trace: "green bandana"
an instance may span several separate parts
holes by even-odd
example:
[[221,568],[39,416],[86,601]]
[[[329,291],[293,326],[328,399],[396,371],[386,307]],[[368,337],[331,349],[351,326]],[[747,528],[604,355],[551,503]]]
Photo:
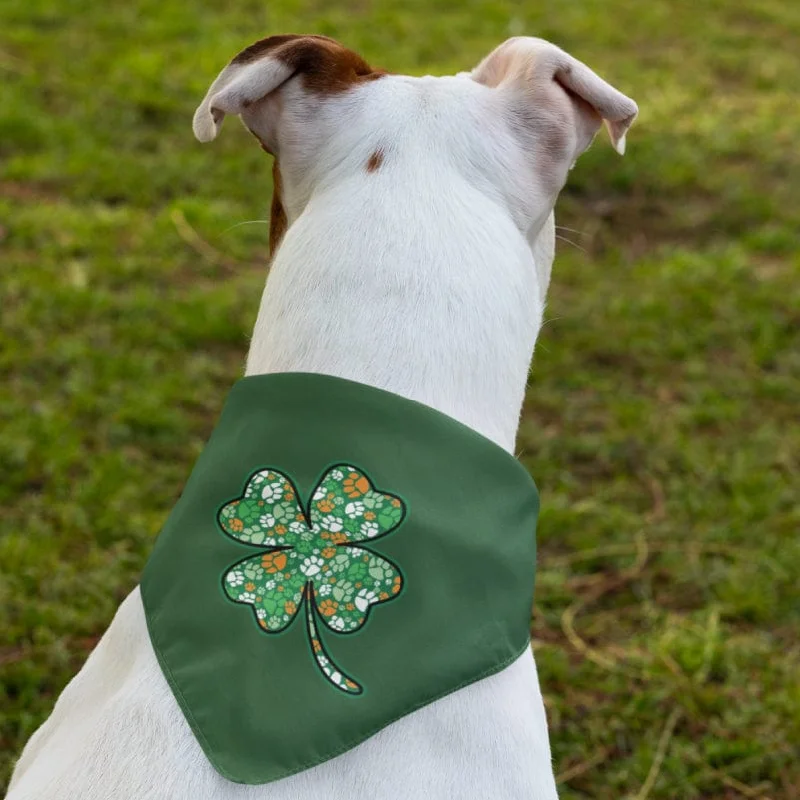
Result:
[[290,373],[244,378],[230,392],[219,422],[162,531],[143,574],[141,590],[150,636],[162,669],[196,737],[216,770],[232,781],[256,785],[285,777],[327,760],[351,748],[399,718],[447,694],[504,668],[529,646],[529,618],[533,594],[538,493],[526,470],[509,454],[479,434],[427,406],[361,384],[321,375]]

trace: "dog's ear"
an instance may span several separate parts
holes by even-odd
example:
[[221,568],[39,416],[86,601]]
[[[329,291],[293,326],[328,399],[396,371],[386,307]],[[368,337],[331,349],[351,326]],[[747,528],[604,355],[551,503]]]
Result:
[[253,44],[235,56],[214,81],[194,115],[193,130],[198,141],[207,142],[215,138],[226,114],[245,115],[261,101],[268,98],[294,76],[303,76],[305,90],[318,96],[341,92],[364,80],[384,74],[372,69],[363,59],[334,40],[324,36],[287,34],[268,37]]
[[588,146],[604,121],[615,149],[622,155],[625,150],[625,137],[638,112],[636,103],[603,80],[587,66],[548,41],[532,37],[515,37],[506,41],[485,58],[472,72],[473,80],[507,92],[512,99],[512,111],[518,119],[533,118],[538,111],[548,116],[568,139],[573,162]]

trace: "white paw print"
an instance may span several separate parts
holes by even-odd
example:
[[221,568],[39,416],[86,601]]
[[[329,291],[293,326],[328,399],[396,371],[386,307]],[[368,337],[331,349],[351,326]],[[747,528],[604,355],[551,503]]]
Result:
[[283,485],[281,481],[277,481],[264,486],[261,492],[262,499],[268,502],[274,503],[281,499],[283,495]]
[[377,600],[378,596],[375,592],[367,589],[361,589],[357,595],[354,602],[359,611],[364,612],[366,611],[371,603]]
[[253,592],[244,592],[239,595],[238,601],[241,602],[253,604],[255,602],[256,596]]
[[348,517],[352,519],[364,515],[365,507],[363,503],[359,501],[348,502],[345,508],[345,512]]
[[244,576],[242,572],[238,570],[229,572],[226,579],[228,584],[234,587],[244,584]]
[[325,530],[332,533],[336,533],[342,530],[343,524],[339,518],[333,515],[328,515],[321,519],[320,526]]
[[373,537],[379,533],[379,525],[375,522],[370,521],[366,521],[361,524],[360,529],[361,534],[367,538]]
[[320,573],[321,569],[325,562],[322,558],[315,556],[311,556],[306,558],[305,558],[300,567],[301,572],[308,577],[311,577]]

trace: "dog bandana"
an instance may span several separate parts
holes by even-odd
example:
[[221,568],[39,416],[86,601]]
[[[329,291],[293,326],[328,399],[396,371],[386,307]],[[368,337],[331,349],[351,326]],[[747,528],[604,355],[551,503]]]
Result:
[[200,745],[217,771],[234,782],[259,785],[296,773],[345,752],[404,715],[507,666],[529,646],[529,623],[533,594],[538,495],[533,480],[514,457],[473,430],[428,407],[385,391],[329,376],[289,373],[246,377],[233,387],[218,423],[160,535],[143,574],[141,590],[151,641],[165,676]]

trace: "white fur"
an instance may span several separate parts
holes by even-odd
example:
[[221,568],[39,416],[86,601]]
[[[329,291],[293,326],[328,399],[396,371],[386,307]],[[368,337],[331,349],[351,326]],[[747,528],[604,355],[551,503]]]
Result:
[[[236,114],[278,154],[290,227],[274,259],[257,318],[247,362],[247,374],[293,371],[322,372],[380,387],[427,404],[481,432],[509,452],[513,449],[532,351],[541,322],[554,245],[553,204],[579,148],[588,144],[565,100],[551,102],[542,119],[521,131],[519,77],[498,85],[464,74],[446,78],[388,76],[326,99],[306,94],[301,81],[290,79],[245,110],[228,101],[222,111]],[[508,668],[406,716],[352,750],[328,762],[276,783],[251,788],[227,782],[213,770],[198,746],[161,673],[147,635],[138,588],[124,601],[102,641],[59,699],[49,720],[33,735],[16,767],[9,800],[162,800],[353,800],[358,798],[460,800],[550,800],[556,796],[544,709],[532,653],[527,652]],[[212,104],[206,97],[204,116],[195,117],[201,139],[213,138],[222,119],[209,117]],[[246,97],[254,97],[253,75],[264,74],[273,82],[276,71],[249,66],[246,78]],[[228,99],[237,97],[235,69],[222,81]],[[376,149],[384,161],[373,173],[364,167]],[[551,145],[560,136],[569,144],[559,150]]]

